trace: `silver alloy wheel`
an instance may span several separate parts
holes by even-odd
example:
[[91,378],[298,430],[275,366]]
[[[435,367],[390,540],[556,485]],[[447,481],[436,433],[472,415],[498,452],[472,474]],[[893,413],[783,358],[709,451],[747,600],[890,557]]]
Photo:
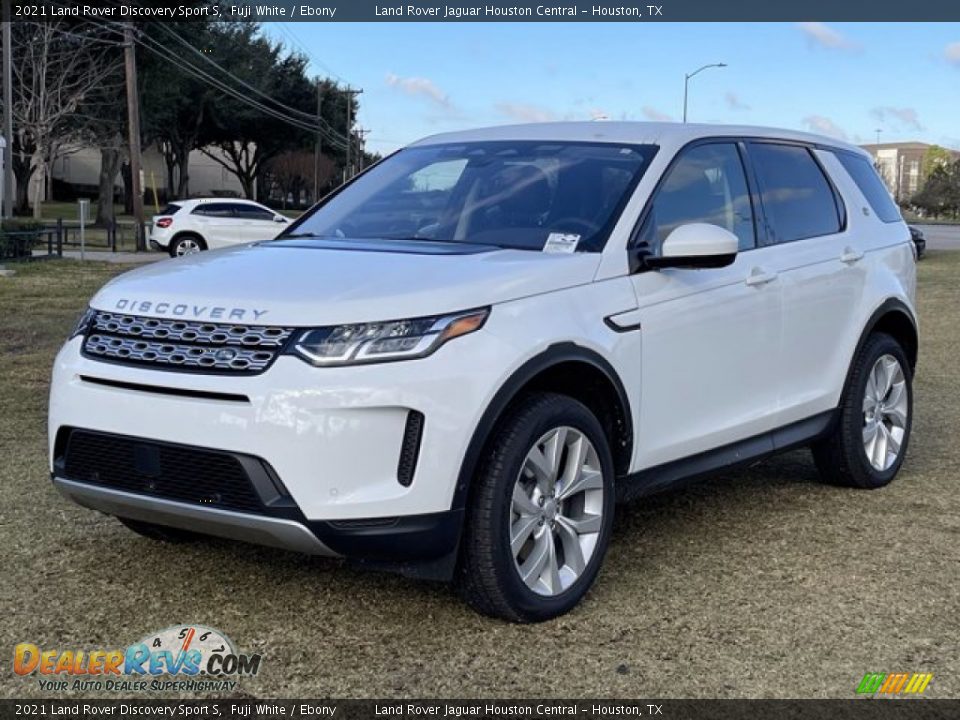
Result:
[[866,455],[871,465],[878,471],[886,471],[897,461],[905,435],[909,409],[905,374],[898,360],[890,354],[884,354],[875,363],[868,377],[863,400],[863,442]]
[[192,238],[185,238],[177,242],[175,253],[178,257],[200,252],[202,248],[196,240]]
[[555,596],[566,590],[582,575],[595,552],[603,522],[604,486],[602,470],[598,453],[587,437],[576,429],[564,426],[549,431],[538,440],[527,454],[513,490],[509,531],[511,547],[516,569],[527,587],[540,595]]

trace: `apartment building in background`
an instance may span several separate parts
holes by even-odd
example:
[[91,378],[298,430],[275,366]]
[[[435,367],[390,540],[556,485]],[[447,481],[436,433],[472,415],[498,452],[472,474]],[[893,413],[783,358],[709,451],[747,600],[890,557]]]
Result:
[[[922,188],[925,180],[924,171],[924,157],[932,145],[928,143],[918,142],[890,142],[892,143],[868,144],[860,146],[874,157],[874,163],[887,187],[897,202],[906,202]],[[960,153],[951,150],[956,157],[960,157]]]

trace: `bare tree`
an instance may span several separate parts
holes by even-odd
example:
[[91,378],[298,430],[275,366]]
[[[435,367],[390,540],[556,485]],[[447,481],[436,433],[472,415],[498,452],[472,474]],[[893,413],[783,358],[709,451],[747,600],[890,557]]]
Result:
[[[51,164],[59,152],[79,142],[84,132],[83,116],[78,111],[87,103],[84,115],[105,117],[109,113],[119,114],[121,108],[114,105],[101,114],[89,106],[90,99],[120,67],[123,59],[115,35],[109,26],[100,23],[24,22],[16,23],[18,31],[13,50],[16,59],[13,64],[14,88],[13,116],[19,138],[20,166],[25,177],[17,177],[18,185],[29,183],[33,174],[39,173],[38,193],[33,204],[34,217],[39,217],[41,208],[39,189],[48,181]],[[25,152],[33,152],[28,171],[23,170]],[[17,194],[24,197],[25,187]],[[110,100],[109,94],[104,94],[105,102]]]

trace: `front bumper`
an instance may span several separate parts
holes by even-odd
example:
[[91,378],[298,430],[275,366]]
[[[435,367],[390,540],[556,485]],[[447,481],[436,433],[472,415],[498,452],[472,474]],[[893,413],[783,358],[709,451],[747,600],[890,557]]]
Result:
[[[280,356],[269,369],[258,375],[239,376],[167,371],[93,360],[80,354],[81,338],[76,338],[63,347],[55,363],[51,388],[49,434],[51,471],[56,474],[56,439],[62,428],[73,428],[251,456],[261,459],[274,470],[306,524],[433,516],[451,511],[460,466],[475,427],[507,369],[510,348],[483,330],[445,345],[432,356],[418,360],[343,368],[315,368],[292,356]],[[414,410],[424,418],[417,460],[407,484],[399,482],[399,469],[408,417]]]

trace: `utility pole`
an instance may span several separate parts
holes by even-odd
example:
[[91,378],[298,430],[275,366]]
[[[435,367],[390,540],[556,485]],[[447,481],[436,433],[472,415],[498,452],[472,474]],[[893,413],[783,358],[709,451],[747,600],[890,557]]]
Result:
[[344,181],[348,181],[353,176],[352,159],[352,147],[353,133],[352,129],[353,123],[353,99],[355,95],[362,94],[363,89],[353,89],[348,87],[343,91],[347,96],[347,142]]
[[129,139],[129,147],[133,208],[136,224],[136,244],[138,250],[145,250],[143,194],[141,179],[141,153],[139,100],[133,30],[133,24],[128,22],[124,26],[124,49]]
[[358,172],[364,170],[365,154],[365,138],[370,133],[370,129],[358,128],[357,130],[357,134],[359,142],[358,164]]
[[12,51],[11,0],[2,0],[3,4],[2,14],[3,18],[2,40],[3,44],[3,91],[4,113],[4,136],[6,144],[3,167],[3,217],[10,219],[13,215],[14,194],[13,155],[12,94]]
[[314,185],[313,202],[319,201],[319,186],[320,160],[322,153],[322,137],[320,129],[321,123],[321,114],[323,97],[323,93],[321,80],[318,76],[316,80],[317,100],[317,130],[315,143],[314,166]]

